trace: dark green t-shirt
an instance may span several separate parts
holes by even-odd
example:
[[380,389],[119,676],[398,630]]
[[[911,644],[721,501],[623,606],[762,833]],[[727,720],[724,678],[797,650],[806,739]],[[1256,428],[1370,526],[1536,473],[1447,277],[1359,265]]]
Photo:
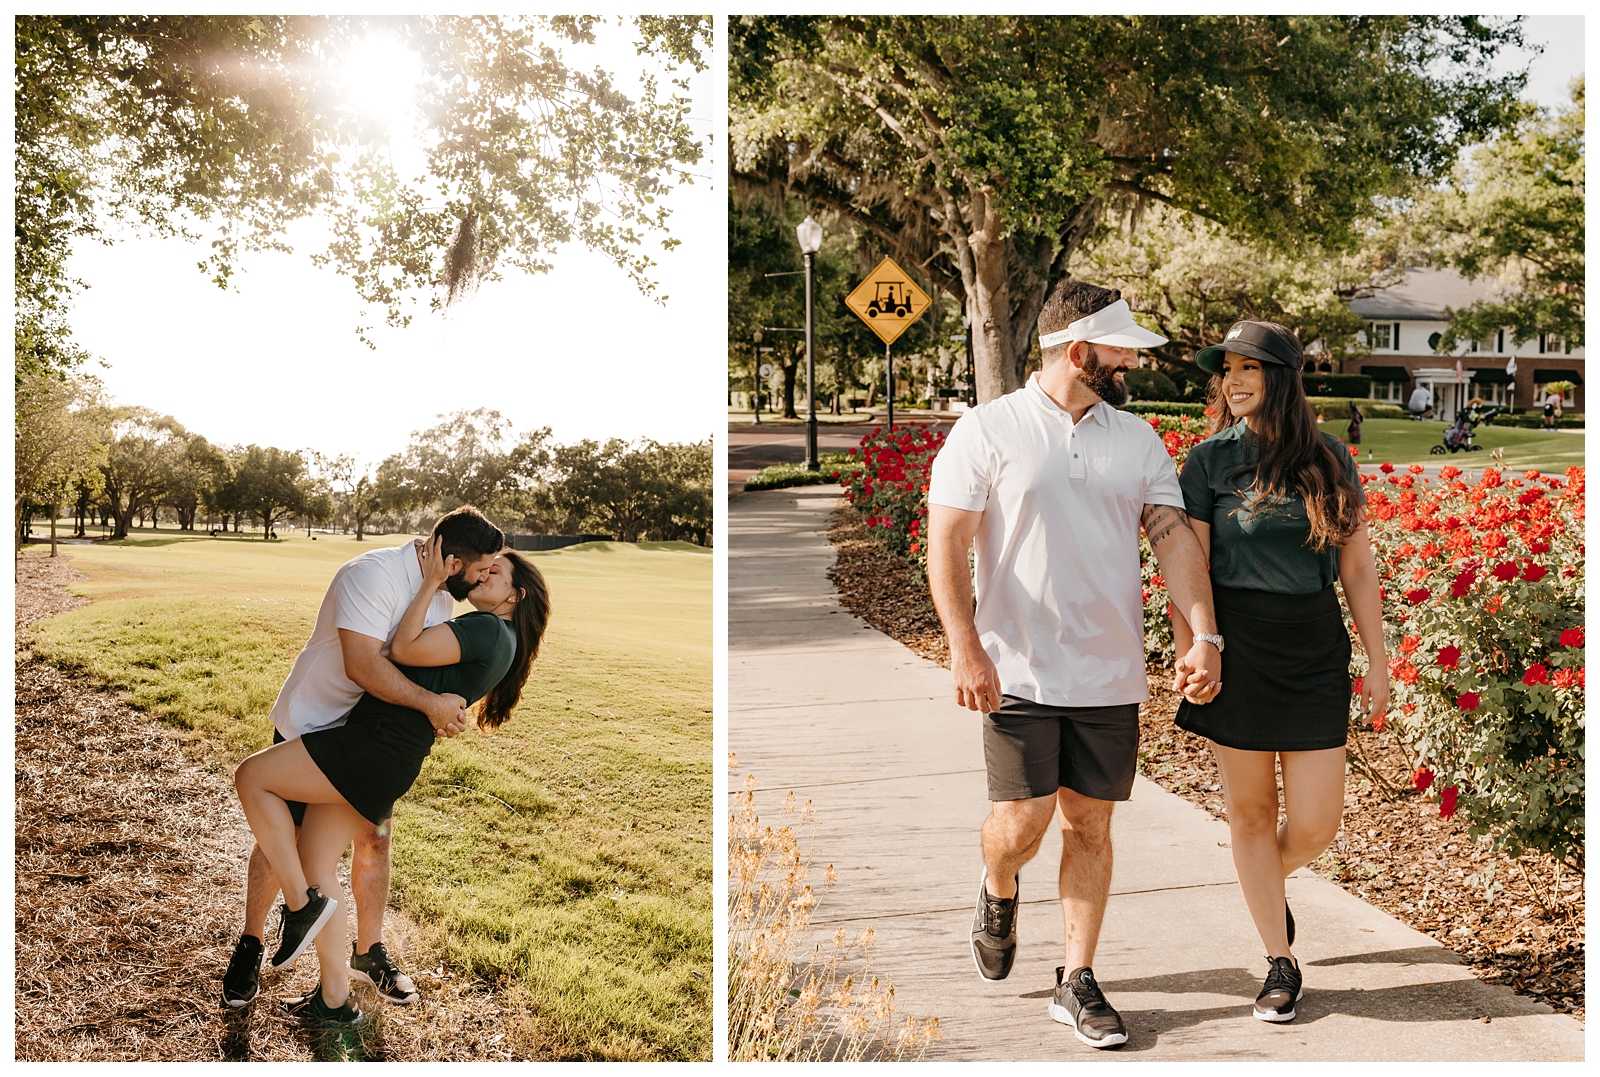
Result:
[[[1210,524],[1210,580],[1217,586],[1290,595],[1311,594],[1323,590],[1338,579],[1339,548],[1331,546],[1319,553],[1308,548],[1310,526],[1303,499],[1296,491],[1265,512],[1253,512],[1246,504],[1246,493],[1254,480],[1258,438],[1241,422],[1193,447],[1179,479],[1189,517]],[[1345,445],[1332,435],[1321,434],[1353,482],[1360,488],[1359,472]]]
[[[509,622],[492,613],[475,611],[445,622],[457,637],[461,652],[461,659],[455,664],[431,667],[396,666],[413,682],[436,694],[454,693],[466,699],[469,705],[480,699],[502,679],[516,656],[516,638]],[[397,714],[417,714],[411,709],[386,702],[366,693],[347,717],[351,720]]]

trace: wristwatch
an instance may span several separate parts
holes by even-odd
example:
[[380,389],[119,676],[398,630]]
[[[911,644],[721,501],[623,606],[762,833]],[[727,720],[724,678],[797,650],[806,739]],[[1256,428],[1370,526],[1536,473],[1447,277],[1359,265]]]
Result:
[[1197,633],[1193,636],[1196,641],[1212,643],[1215,646],[1220,654],[1224,648],[1224,638],[1219,634],[1201,633]]

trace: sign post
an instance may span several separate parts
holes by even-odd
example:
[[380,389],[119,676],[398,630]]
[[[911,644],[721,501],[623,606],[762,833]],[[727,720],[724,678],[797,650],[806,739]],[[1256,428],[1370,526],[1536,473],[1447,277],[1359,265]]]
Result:
[[891,258],[885,257],[845,299],[846,305],[885,343],[888,426],[893,429],[894,383],[891,344],[931,306],[932,300]]

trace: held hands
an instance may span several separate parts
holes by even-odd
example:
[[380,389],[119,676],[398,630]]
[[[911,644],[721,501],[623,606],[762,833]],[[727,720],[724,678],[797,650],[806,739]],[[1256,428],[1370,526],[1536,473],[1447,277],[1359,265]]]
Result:
[[465,731],[470,723],[465,709],[466,702],[465,698],[450,692],[434,696],[425,712],[430,722],[434,726],[437,737],[449,738]]
[[425,581],[436,589],[463,566],[461,560],[453,555],[447,557],[442,554],[442,537],[434,536],[425,541],[422,553],[422,565]]
[[1178,657],[1175,663],[1175,675],[1171,690],[1181,692],[1188,701],[1196,705],[1210,703],[1220,691],[1220,655],[1215,646],[1209,642],[1195,641],[1186,653]]
[[982,648],[952,647],[951,668],[957,702],[959,706],[984,713],[994,713],[1000,710],[1002,695],[997,669]]

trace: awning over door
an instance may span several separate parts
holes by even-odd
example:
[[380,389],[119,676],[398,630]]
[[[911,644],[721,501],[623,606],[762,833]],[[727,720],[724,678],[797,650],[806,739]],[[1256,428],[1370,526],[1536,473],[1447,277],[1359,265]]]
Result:
[[1371,377],[1374,382],[1403,382],[1410,379],[1410,375],[1406,367],[1362,365],[1361,374]]
[[1582,373],[1576,370],[1560,369],[1547,369],[1535,369],[1533,373],[1533,381],[1537,384],[1544,384],[1557,381],[1570,381],[1576,384],[1583,384]]

